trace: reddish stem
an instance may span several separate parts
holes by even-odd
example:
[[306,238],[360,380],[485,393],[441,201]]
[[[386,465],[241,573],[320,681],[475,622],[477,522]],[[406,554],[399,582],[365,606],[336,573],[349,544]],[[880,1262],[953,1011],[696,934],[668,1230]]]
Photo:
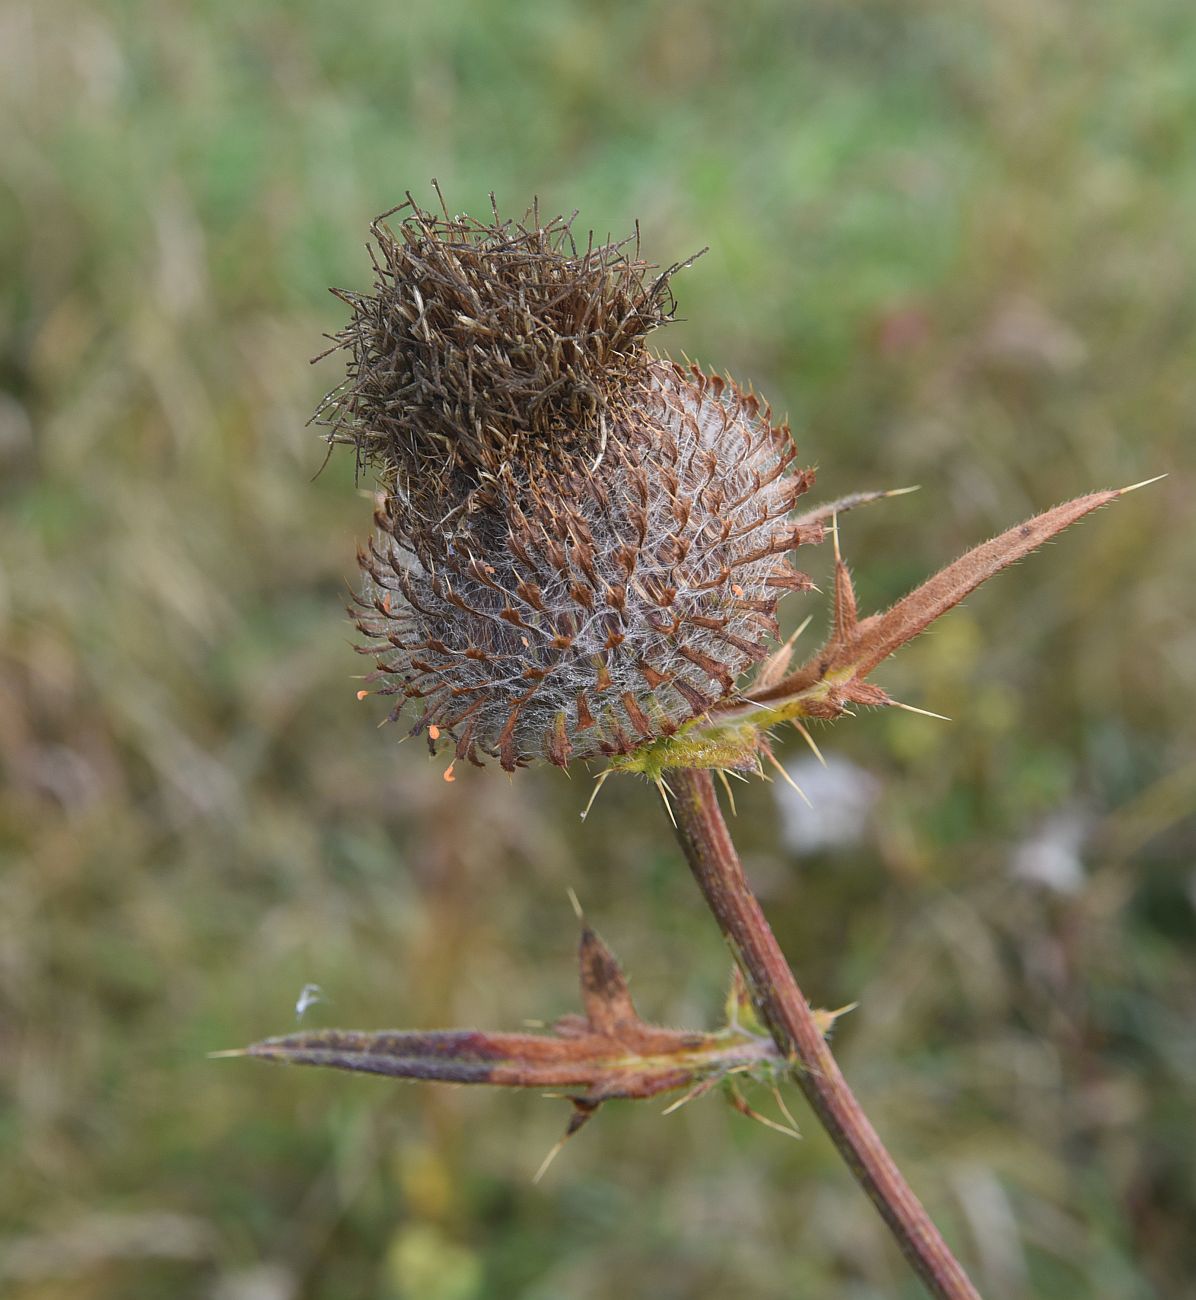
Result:
[[932,1295],[942,1300],[981,1300],[978,1294],[874,1130],[839,1069],[750,886],[720,810],[709,771],[687,770],[668,774],[676,800],[677,834],[697,883],[746,976],[757,1009],[769,1027],[780,1050],[794,1063],[794,1077],[828,1134],[892,1232],[907,1259]]

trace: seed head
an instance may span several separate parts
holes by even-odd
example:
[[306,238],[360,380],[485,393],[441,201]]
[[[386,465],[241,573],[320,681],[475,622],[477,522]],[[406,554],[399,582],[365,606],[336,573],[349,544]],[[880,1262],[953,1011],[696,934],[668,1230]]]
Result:
[[788,551],[822,531],[787,518],[813,475],[790,470],[796,454],[787,426],[773,424],[769,408],[731,382],[649,354],[644,337],[673,316],[670,275],[638,259],[638,239],[578,249],[569,218],[542,223],[535,208],[519,222],[430,215],[408,198],[398,230],[373,222],[375,282],[372,294],[339,293],[353,317],[335,341],[350,353],[348,380],[319,409],[332,441],[350,442],[382,480],[373,538],[359,556],[365,582],[352,611],[384,694],[399,697],[392,721],[412,702],[418,731],[476,764],[491,754],[508,770],[540,758],[565,767],[572,759],[621,754],[668,735],[730,695],[744,669],[765,656],[779,595],[811,584],[789,564]]

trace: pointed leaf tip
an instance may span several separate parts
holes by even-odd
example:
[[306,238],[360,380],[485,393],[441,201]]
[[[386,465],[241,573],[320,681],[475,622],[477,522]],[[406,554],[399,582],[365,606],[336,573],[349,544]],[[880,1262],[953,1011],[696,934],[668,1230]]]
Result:
[[1116,490],[1116,496],[1123,496],[1129,493],[1151,485],[1169,477],[1168,473],[1163,473],[1131,485]]
[[912,485],[894,489],[863,491],[850,494],[812,508],[796,516],[793,522],[800,527],[810,527],[824,524],[836,515],[845,513],[857,507],[877,501],[905,495],[919,490],[920,485]]
[[784,643],[764,661],[758,671],[752,689],[765,689],[784,678],[789,668],[796,642],[808,627],[814,616],[810,613],[801,623]]
[[586,1124],[598,1110],[600,1103],[590,1103],[574,1097],[573,1102],[574,1108],[565,1132],[547,1153],[532,1179],[533,1186],[539,1183],[568,1141],[572,1137]]
[[1000,571],[1022,559],[1082,517],[1145,483],[1126,488],[1094,492],[1064,503],[1027,520],[968,551],[882,613],[859,620],[849,572],[837,554],[831,637],[818,654],[795,672],[761,689],[753,689],[748,696],[755,703],[783,702],[829,684],[828,698],[812,701],[808,709],[811,716],[838,717],[847,701],[868,704],[890,703],[882,692],[866,697],[860,693],[868,685],[862,680],[881,662]]
[[591,1030],[600,1034],[615,1034],[620,1026],[638,1019],[621,966],[613,953],[597,933],[584,920],[579,946],[580,980],[584,1011]]
[[941,714],[904,703],[890,698],[887,702],[888,706],[896,708],[904,711],[942,721],[951,722],[951,718]]
[[1022,559],[1084,516],[1116,499],[1122,493],[1106,490],[1081,496],[1024,521],[971,550],[922,584],[883,614],[864,622],[853,644],[839,660],[854,667],[860,676],[865,674],[1000,571]]
[[813,1012],[815,1023],[825,1038],[829,1036],[838,1019],[856,1009],[860,1005],[857,1000],[833,1010],[818,1009]]

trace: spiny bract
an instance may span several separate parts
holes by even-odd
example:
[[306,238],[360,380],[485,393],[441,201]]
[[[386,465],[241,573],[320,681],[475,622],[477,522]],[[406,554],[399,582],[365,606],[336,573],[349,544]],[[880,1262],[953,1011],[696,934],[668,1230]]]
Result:
[[458,758],[497,757],[507,771],[540,758],[564,766],[573,759],[626,754],[677,729],[732,693],[740,673],[764,656],[780,594],[810,585],[787,561],[790,549],[821,534],[787,519],[813,474],[789,471],[796,455],[787,426],[772,424],[769,409],[725,379],[652,356],[644,336],[673,315],[669,276],[628,253],[629,241],[577,249],[569,218],[541,223],[535,208],[520,222],[430,215],[408,198],[396,234],[379,218],[372,227],[376,281],[372,294],[339,293],[353,317],[335,341],[351,354],[348,379],[320,408],[331,441],[350,441],[381,476],[382,492],[372,540],[359,556],[366,579],[352,611],[376,664],[377,694],[400,696],[392,720],[415,701],[414,732],[452,741]]

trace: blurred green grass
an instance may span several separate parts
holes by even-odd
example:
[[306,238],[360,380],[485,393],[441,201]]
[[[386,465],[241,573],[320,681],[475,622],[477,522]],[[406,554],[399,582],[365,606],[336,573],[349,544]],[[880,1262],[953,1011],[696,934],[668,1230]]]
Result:
[[[1196,1268],[1196,1164],[1192,1149],[1196,798],[1193,482],[1196,468],[1196,17],[1185,0],[749,3],[356,4],[9,0],[0,12],[0,1165],[0,1291],[24,1299],[189,1296],[237,1300],[386,1296],[428,1299],[918,1295],[870,1209],[808,1118],[802,1144],[786,1144],[707,1101],[662,1120],[653,1108],[610,1107],[534,1189],[528,1179],[566,1118],[560,1103],[206,1060],[205,1053],[288,1028],[299,987],[315,980],[331,999],[307,1023],[512,1026],[574,1007],[572,885],[625,963],[645,1015],[698,1026],[715,1016],[728,966],[647,790],[611,783],[581,833],[582,780],[488,772],[451,786],[353,699],[355,660],[339,610],[369,513],[346,455],[329,462],[306,420],[338,364],[305,365],[343,316],[326,285],[364,286],[368,219],[438,176],[453,208],[579,207],[581,227],[622,234],[638,216],[647,252],[663,262],[711,248],[676,284],[683,316],[659,345],[732,370],[789,413],[823,495],[920,481],[924,490],[843,522],[864,603],[876,607],[1005,523],[1084,490],[1170,473],[997,583],[883,671],[893,692],[957,721],[869,714],[820,734],[821,745],[878,778],[881,797],[855,842],[800,858],[780,840],[772,790],[742,791],[737,834],[806,991],[824,1006],[862,1000],[837,1039],[845,1065],[881,1131],[991,1298],[1179,1296]],[[1013,868],[1063,814],[1079,821],[1083,870],[1046,879]]]

